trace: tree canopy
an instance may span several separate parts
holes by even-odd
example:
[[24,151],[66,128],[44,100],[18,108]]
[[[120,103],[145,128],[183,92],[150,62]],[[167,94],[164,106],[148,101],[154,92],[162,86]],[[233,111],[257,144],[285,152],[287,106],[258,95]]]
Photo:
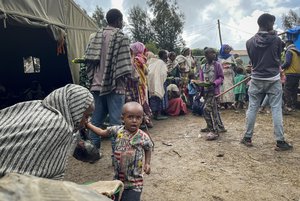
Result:
[[300,16],[298,16],[298,15],[295,11],[291,10],[287,13],[289,14],[283,14],[282,17],[282,24],[285,30],[289,29],[297,25],[300,25]]
[[96,8],[92,15],[92,17],[93,21],[97,24],[99,28],[101,28],[105,26],[106,26],[107,23],[106,22],[104,12],[102,8],[98,6],[96,6]]
[[147,3],[151,10],[153,14],[153,19],[151,20],[151,24],[154,30],[155,35],[155,41],[160,49],[165,49],[171,51],[175,51],[182,48],[184,46],[184,42],[181,35],[183,31],[184,21],[184,15],[180,10],[176,1],[177,0],[159,0],[161,1],[153,0],[148,0]]
[[[184,24],[184,16],[179,8],[176,0],[148,0],[147,5],[150,11],[144,10],[141,7],[137,6],[132,7],[129,11],[128,21],[129,23],[129,30],[131,37],[131,41],[139,41],[143,43],[148,46],[155,51],[159,49],[164,49],[170,51],[174,51],[178,53],[184,47],[185,43],[182,37],[183,28]],[[106,22],[104,13],[102,8],[97,5],[93,15],[92,13],[92,18],[99,27],[100,28],[106,26]],[[151,18],[148,16],[154,16]]]
[[130,9],[128,22],[129,21],[130,28],[129,28],[132,35],[132,39],[135,41],[137,41],[141,42],[145,44],[154,41],[154,32],[151,26],[151,21],[148,15],[147,16],[147,11],[143,10],[142,8],[138,6],[135,6],[131,9]]
[[[169,51],[174,51],[179,52],[185,44],[183,39],[181,35],[183,31],[184,20],[184,16],[179,10],[176,0],[163,0],[159,1],[155,0],[148,0],[147,2],[150,12],[148,12],[137,5],[130,9],[128,22],[129,21],[131,35],[133,41],[139,41],[145,44],[149,44],[152,48],[155,43],[155,47],[161,49],[165,49]],[[148,16],[154,16],[151,18]]]

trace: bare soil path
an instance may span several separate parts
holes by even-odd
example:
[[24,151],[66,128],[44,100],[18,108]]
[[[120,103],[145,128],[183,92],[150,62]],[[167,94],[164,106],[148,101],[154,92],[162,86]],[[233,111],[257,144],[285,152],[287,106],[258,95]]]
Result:
[[[245,112],[236,113],[231,110],[221,111],[222,119],[228,132],[222,134],[218,141],[205,141],[200,129],[206,126],[204,118],[190,114],[184,116],[172,117],[167,120],[154,122],[154,128],[149,130],[155,143],[155,149],[152,155],[151,174],[145,176],[145,185],[142,196],[142,201],[188,201],[192,200],[217,201],[243,201],[252,200],[300,201],[300,111],[296,112],[291,115],[284,116],[285,138],[294,145],[294,150],[285,152],[278,152],[274,151],[275,144],[271,114],[258,114],[253,139],[254,147],[248,148],[239,143],[244,130]],[[84,163],[71,158],[69,161],[67,173],[65,179],[78,183],[83,183],[88,181],[111,180],[113,176],[110,154],[111,150],[109,140],[105,139],[102,144],[103,158],[94,164]]]

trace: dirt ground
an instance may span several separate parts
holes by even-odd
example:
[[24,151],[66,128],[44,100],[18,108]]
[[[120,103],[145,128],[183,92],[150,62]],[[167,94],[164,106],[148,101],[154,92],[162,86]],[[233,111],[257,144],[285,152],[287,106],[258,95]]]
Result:
[[[173,117],[163,121],[154,121],[154,128],[149,130],[155,143],[155,148],[152,155],[151,168],[151,174],[145,176],[144,188],[142,196],[142,201],[188,201],[192,200],[219,201],[227,201],[266,200],[279,201],[283,200],[292,201],[300,201],[300,111],[296,112],[291,115],[284,116],[285,137],[294,147],[293,151],[279,152],[274,151],[275,144],[271,114],[258,114],[253,139],[254,147],[249,148],[240,144],[240,140],[243,133],[245,122],[245,112],[236,113],[232,110],[221,111],[222,119],[228,132],[223,134],[218,141],[205,141],[200,129],[206,126],[204,118],[190,114],[185,116]],[[83,183],[88,181],[111,180],[113,175],[110,154],[110,141],[106,138],[102,144],[103,158],[94,164],[84,163],[71,158],[69,162],[65,179],[78,183]]]

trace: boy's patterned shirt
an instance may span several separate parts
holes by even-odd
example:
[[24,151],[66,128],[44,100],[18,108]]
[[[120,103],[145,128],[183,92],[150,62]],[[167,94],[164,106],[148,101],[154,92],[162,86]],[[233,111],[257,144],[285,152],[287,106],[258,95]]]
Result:
[[135,134],[131,134],[122,126],[113,126],[108,128],[110,135],[114,137],[115,139],[114,158],[115,178],[116,179],[120,180],[124,183],[125,189],[141,189],[143,186],[143,168],[144,150],[149,150],[154,146],[150,138],[146,133],[139,129]]

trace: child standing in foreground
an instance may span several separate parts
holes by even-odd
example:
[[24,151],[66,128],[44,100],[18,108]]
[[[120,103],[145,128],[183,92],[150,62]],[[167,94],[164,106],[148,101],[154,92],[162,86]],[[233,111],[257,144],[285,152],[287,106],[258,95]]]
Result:
[[[146,174],[150,174],[150,169],[151,151],[153,144],[150,137],[146,133],[139,129],[143,119],[143,107],[139,103],[135,102],[128,102],[123,106],[122,113],[122,118],[124,125],[115,126],[109,127],[106,130],[96,127],[90,123],[86,123],[86,127],[102,137],[107,136],[111,136],[115,137],[114,164],[115,175],[114,179],[121,180],[124,184],[124,191],[122,195],[121,201],[140,201],[143,185],[143,170]],[[144,158],[144,164],[142,163]]]
[[223,81],[224,77],[221,63],[216,60],[216,51],[212,48],[206,48],[205,51],[205,55],[207,62],[203,67],[200,73],[200,80],[204,83],[203,92],[203,96],[205,101],[204,108],[204,113],[203,115],[208,127],[201,129],[201,132],[208,132],[206,139],[209,140],[215,140],[219,137],[219,133],[226,132],[220,116],[217,104],[217,99],[218,98],[214,97],[220,93],[220,87]]

